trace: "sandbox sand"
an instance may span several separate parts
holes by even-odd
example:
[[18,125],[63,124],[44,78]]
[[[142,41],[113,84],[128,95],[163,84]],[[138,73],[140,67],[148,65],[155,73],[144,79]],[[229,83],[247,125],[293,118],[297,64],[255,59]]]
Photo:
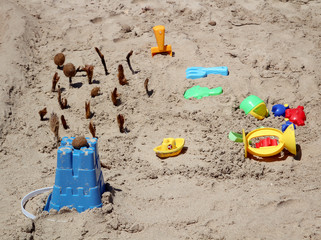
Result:
[[[295,0],[278,0],[161,1],[132,0],[120,1],[32,1],[22,0],[12,1],[0,0],[0,19],[1,139],[0,213],[1,239],[321,239],[321,142],[320,138],[321,88],[321,34],[321,1]],[[54,185],[57,154],[57,146],[48,122],[51,112],[64,115],[70,128],[65,131],[60,124],[60,136],[91,136],[88,127],[90,120],[85,118],[84,104],[90,99],[93,115],[92,120],[96,125],[101,162],[109,167],[102,169],[109,192],[103,194],[103,208],[79,213],[66,210],[50,214],[39,211],[44,205],[47,194],[33,198],[25,207],[38,217],[34,222],[21,213],[20,201],[28,193],[37,189]],[[304,106],[307,118],[305,126],[296,127],[296,140],[302,151],[301,159],[297,160],[286,150],[280,155],[262,160],[252,157],[245,159],[243,145],[228,140],[228,131],[241,132],[243,127],[247,133],[260,126],[280,129],[285,120],[281,117],[270,117],[260,121],[238,109],[241,101],[250,94],[258,96],[265,102],[270,110],[274,104],[288,104],[292,107]],[[58,51],[66,55],[66,63],[71,62],[77,67],[91,64],[95,66],[93,84],[89,85],[85,73],[79,72],[73,79],[75,87],[69,88],[68,78],[54,65],[53,58]],[[166,137],[185,137],[185,151],[175,158],[159,159],[152,150]],[[213,75],[196,80],[186,79],[185,69],[193,66],[211,67],[228,65],[230,76]],[[164,25],[166,29],[165,43],[172,45],[175,56],[158,55],[151,57],[150,48],[157,46],[152,29],[154,25]],[[184,99],[184,91],[196,85],[212,88],[223,87],[223,94],[199,99]],[[59,74],[63,97],[67,99],[69,108],[61,110],[57,101],[57,92],[51,92],[51,81],[55,72]],[[119,64],[124,65],[124,72],[129,84],[122,86],[118,83],[117,70]],[[128,133],[119,133],[116,117],[123,113]],[[116,86],[122,103],[115,107],[110,100],[110,93]],[[107,67],[110,74],[106,76],[95,47],[99,48],[105,56]],[[126,54],[133,50],[131,60],[133,69],[139,73],[133,75],[126,64]],[[101,95],[91,99],[90,92],[93,87],[100,87]],[[44,121],[40,121],[38,111],[46,106],[48,112]],[[144,82],[149,77],[150,98],[145,92]]]

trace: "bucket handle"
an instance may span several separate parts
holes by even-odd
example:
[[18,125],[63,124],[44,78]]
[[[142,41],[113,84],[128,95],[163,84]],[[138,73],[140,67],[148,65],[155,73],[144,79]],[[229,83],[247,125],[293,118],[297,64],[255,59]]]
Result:
[[29,193],[26,196],[25,195],[21,201],[21,209],[24,215],[29,218],[33,220],[37,217],[27,211],[24,207],[28,200],[32,198],[33,197],[38,195],[49,191],[53,189],[53,187],[48,187],[44,188],[38,189]]

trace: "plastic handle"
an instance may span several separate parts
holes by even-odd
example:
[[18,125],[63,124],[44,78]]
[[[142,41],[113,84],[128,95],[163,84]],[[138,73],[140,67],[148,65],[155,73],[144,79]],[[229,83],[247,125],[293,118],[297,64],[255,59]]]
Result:
[[159,50],[162,51],[164,50],[165,31],[165,27],[161,25],[160,25],[153,27],[153,29],[156,39]]
[[226,76],[228,75],[228,68],[224,66],[220,66],[222,67],[215,67],[207,68],[205,69],[208,75],[209,74],[220,74]]
[[29,218],[34,220],[37,217],[35,216],[27,211],[26,211],[24,207],[27,201],[33,197],[43,193],[46,192],[47,192],[53,189],[53,187],[48,187],[44,188],[38,189],[34,191],[27,194],[21,201],[21,209],[24,215]]
[[223,91],[222,87],[216,87],[218,88],[210,89],[209,93],[211,96],[214,95],[220,95]]

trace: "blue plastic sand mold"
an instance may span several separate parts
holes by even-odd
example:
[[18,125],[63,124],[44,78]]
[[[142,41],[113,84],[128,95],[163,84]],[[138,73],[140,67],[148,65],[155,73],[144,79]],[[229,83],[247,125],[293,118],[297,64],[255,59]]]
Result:
[[56,173],[55,178],[55,184],[53,188],[53,192],[49,195],[44,211],[48,211],[52,209],[60,210],[62,207],[66,206],[70,208],[76,208],[78,212],[82,212],[86,210],[98,207],[102,207],[101,197],[105,190],[105,187],[99,159],[97,140],[96,138],[86,138],[89,145],[89,147],[83,147],[80,149],[74,149],[71,144],[74,138],[62,137],[61,146],[58,148]]
[[191,67],[186,69],[186,78],[189,79],[196,79],[200,78],[207,77],[208,74],[219,74],[224,76],[228,76],[229,72],[228,73],[228,68],[225,66],[221,66],[219,67],[213,67],[209,68],[199,67]]

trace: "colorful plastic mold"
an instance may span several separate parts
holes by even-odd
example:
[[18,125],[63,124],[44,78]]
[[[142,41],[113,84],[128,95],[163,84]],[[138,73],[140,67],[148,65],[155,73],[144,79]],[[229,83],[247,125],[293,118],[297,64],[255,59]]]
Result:
[[285,118],[288,118],[290,122],[291,122],[299,126],[304,126],[305,124],[306,116],[304,110],[303,112],[304,108],[303,106],[298,106],[297,108],[291,109],[286,109],[285,114]]
[[285,124],[282,124],[282,132],[284,132],[287,128],[288,126],[292,124],[295,130],[296,128],[295,124],[289,121],[286,121]]
[[260,120],[264,119],[264,118],[269,116],[269,113],[264,102],[258,97],[254,95],[251,95],[244,99],[240,105],[240,109],[243,109],[246,115],[249,113],[256,118]]
[[272,146],[276,146],[278,145],[277,140],[278,139],[271,139],[270,137],[266,137],[268,138],[262,139],[257,143],[255,143],[255,147],[257,148],[264,147]]
[[289,109],[289,105],[287,104],[283,105],[281,104],[277,104],[272,107],[272,112],[276,117],[281,116],[285,117],[285,113],[286,109]]
[[192,97],[196,98],[197,99],[201,99],[201,98],[215,95],[219,95],[223,93],[222,87],[218,87],[213,89],[210,89],[206,87],[201,87],[198,85],[197,85],[185,91],[184,96],[184,98],[188,99]]
[[86,138],[89,144],[89,147],[83,147],[79,150],[73,148],[71,143],[74,138],[63,137],[57,155],[57,165],[55,179],[55,184],[53,188],[53,191],[49,196],[44,210],[48,211],[52,209],[60,210],[62,207],[66,206],[70,208],[76,208],[78,212],[82,212],[86,210],[98,207],[102,207],[101,197],[105,190],[105,186],[101,169],[98,151],[97,140],[96,138]]

